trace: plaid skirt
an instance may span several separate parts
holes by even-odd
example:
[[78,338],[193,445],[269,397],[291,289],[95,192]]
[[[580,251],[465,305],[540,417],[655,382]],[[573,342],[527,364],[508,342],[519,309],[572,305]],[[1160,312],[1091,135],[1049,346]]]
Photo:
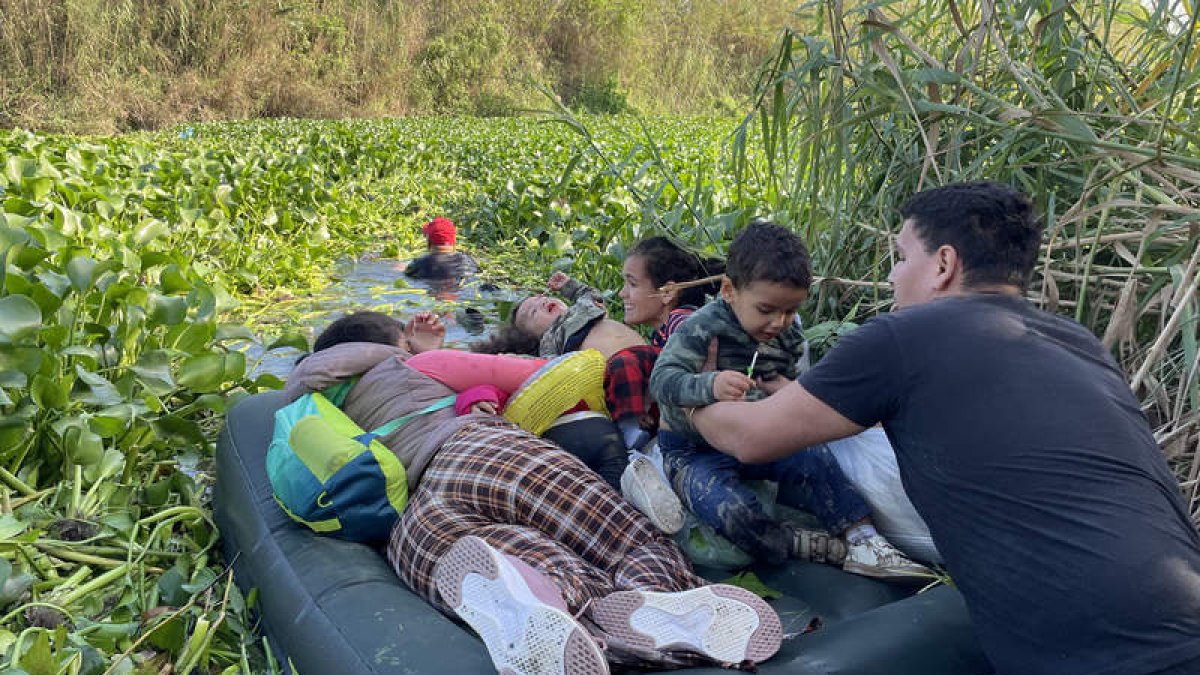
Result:
[[620,590],[680,591],[704,585],[679,547],[585,465],[559,447],[498,418],[465,426],[445,442],[428,466],[392,534],[385,553],[397,574],[413,591],[444,612],[451,612],[438,595],[432,578],[435,563],[460,537],[471,534],[482,538],[499,551],[518,557],[556,583],[571,611],[578,611],[590,600]]

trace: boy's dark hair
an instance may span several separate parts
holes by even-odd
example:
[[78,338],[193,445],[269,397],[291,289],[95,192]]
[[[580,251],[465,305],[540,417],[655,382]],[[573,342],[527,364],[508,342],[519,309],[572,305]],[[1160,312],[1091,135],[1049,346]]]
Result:
[[743,288],[752,282],[763,281],[785,284],[800,289],[807,289],[811,286],[812,276],[808,251],[802,240],[786,228],[765,220],[756,220],[745,227],[734,239],[730,246],[726,274],[736,288]]
[[1043,225],[1028,197],[1010,186],[995,182],[964,182],[926,190],[913,195],[899,208],[904,220],[912,219],[914,232],[930,254],[942,245],[953,246],[962,262],[964,275],[963,284],[967,288],[991,284],[1015,285],[1024,290],[1029,283],[1037,258],[1042,237]]
[[[662,236],[655,236],[640,241],[628,251],[627,257],[637,255],[644,259],[647,273],[655,287],[661,287],[669,281],[680,282],[692,281],[723,273],[725,269],[725,263],[719,258],[704,257]],[[679,291],[679,305],[699,306],[704,305],[707,295],[715,295],[719,290],[721,283],[717,280],[709,284],[686,288]]]
[[357,311],[343,316],[333,322],[320,333],[313,345],[313,353],[347,342],[366,342],[390,345],[397,345],[403,335],[403,326],[395,319],[389,315],[374,311]]

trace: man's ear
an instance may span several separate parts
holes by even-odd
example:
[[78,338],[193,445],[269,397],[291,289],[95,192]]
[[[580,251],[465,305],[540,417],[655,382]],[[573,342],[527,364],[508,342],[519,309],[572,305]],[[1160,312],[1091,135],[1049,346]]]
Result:
[[963,272],[961,259],[956,249],[949,245],[942,245],[935,251],[934,256],[937,268],[934,280],[934,290],[939,292],[949,290],[961,285]]

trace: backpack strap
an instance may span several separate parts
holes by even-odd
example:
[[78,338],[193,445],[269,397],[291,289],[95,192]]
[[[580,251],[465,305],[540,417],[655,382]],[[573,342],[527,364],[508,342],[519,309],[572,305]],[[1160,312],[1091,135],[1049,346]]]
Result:
[[420,415],[427,414],[447,407],[454,404],[457,395],[450,395],[438,400],[422,409],[408,414],[387,423],[370,432],[369,435],[375,437],[380,437],[385,436],[395,431]]

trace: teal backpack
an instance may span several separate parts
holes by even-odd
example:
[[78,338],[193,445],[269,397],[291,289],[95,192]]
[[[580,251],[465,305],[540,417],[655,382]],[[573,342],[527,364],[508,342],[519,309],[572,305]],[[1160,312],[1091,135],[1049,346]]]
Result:
[[395,431],[416,417],[452,405],[456,397],[448,396],[423,409],[392,421],[372,431],[364,431],[339,408],[356,380],[349,380],[319,392],[305,394],[276,412],[274,432],[266,457],[266,467],[275,500],[292,519],[319,533],[359,542],[373,542],[385,540],[408,500],[406,472],[400,460],[378,439]]

